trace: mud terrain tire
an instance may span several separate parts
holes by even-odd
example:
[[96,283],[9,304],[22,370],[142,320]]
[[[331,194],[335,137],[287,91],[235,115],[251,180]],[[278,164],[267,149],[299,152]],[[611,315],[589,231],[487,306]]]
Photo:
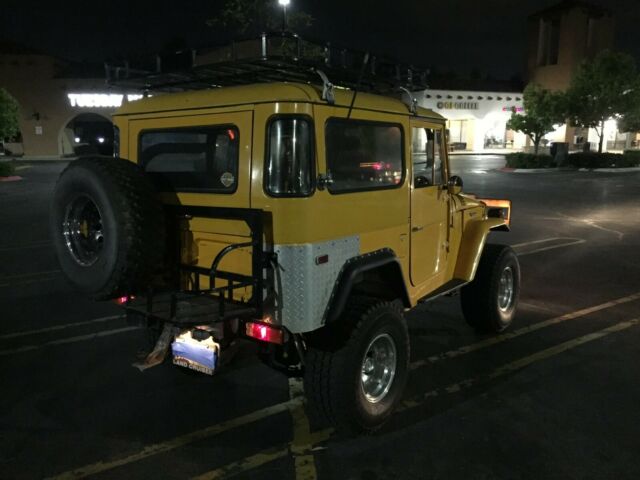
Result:
[[135,164],[123,159],[107,157],[88,157],[74,161],[62,172],[55,187],[50,214],[50,233],[61,270],[75,288],[97,299],[106,299],[143,290],[155,271],[162,266],[165,249],[165,226],[163,209],[154,187],[141,169]]
[[483,333],[498,333],[506,329],[512,322],[516,312],[520,289],[520,266],[516,255],[512,248],[506,245],[488,244],[484,248],[474,280],[461,290],[461,304],[464,316],[468,324]]

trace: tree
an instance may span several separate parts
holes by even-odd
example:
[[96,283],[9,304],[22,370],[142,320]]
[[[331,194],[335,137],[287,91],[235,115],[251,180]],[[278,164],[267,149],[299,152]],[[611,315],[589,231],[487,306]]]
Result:
[[627,109],[618,121],[618,129],[622,132],[627,132],[631,133],[640,131],[640,88],[637,88],[633,95],[629,95],[629,104]]
[[[232,35],[255,35],[265,31],[280,30],[283,26],[283,11],[277,0],[226,0],[218,16],[207,21],[207,25],[224,29]],[[305,12],[287,9],[286,20],[288,29],[298,31],[308,27],[313,23],[313,17]]]
[[634,59],[626,54],[604,51],[599,54],[591,61],[586,62],[581,65],[573,79],[567,92],[567,111],[569,120],[573,125],[594,129],[599,137],[599,145],[598,150],[601,154],[603,147],[605,122],[609,119],[623,117],[629,114],[633,114],[640,85]]
[[537,154],[539,149],[539,145],[544,135],[554,130],[554,125],[564,122],[564,95],[559,92],[553,92],[532,83],[526,87],[523,94],[524,114],[519,114],[514,111],[510,119],[507,124],[507,128],[522,132],[528,136],[534,144],[534,153]]
[[18,115],[19,111],[19,106],[17,102],[7,91],[0,87],[0,143],[17,135],[19,131]]

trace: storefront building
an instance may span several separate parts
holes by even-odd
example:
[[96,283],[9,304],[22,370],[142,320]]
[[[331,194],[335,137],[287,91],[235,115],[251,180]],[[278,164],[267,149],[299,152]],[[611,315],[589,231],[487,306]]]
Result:
[[465,91],[426,90],[416,94],[419,104],[436,112],[447,118],[448,136],[451,150],[484,151],[521,150],[526,144],[526,136],[519,132],[515,132],[507,128],[507,123],[513,112],[523,113],[522,93]]
[[5,154],[22,155],[34,158],[49,158],[63,156],[73,156],[83,153],[111,154],[113,150],[113,127],[110,116],[123,101],[138,99],[139,95],[127,96],[111,91],[106,87],[104,78],[86,76],[86,72],[56,58],[36,52],[14,44],[0,44],[0,86],[9,92],[18,102],[20,134],[4,143]]

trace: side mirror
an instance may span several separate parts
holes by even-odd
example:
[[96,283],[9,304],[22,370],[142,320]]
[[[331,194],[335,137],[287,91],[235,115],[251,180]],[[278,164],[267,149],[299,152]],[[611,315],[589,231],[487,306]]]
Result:
[[414,184],[415,188],[419,188],[429,186],[431,183],[429,179],[425,176],[423,175],[419,175],[415,177]]
[[462,178],[456,175],[454,175],[449,178],[447,186],[450,194],[457,194],[461,193],[463,186],[463,182]]

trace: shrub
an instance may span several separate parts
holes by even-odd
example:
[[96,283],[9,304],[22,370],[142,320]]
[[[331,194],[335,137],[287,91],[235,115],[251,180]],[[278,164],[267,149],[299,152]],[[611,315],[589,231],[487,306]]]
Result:
[[6,176],[10,176],[14,173],[15,169],[13,162],[1,162],[0,160],[0,177]]
[[547,168],[553,168],[557,166],[553,158],[549,155],[542,154],[538,155],[531,153],[518,152],[505,155],[507,167],[524,169]]
[[627,161],[634,163],[636,164],[631,166],[640,166],[640,150],[626,150],[623,155]]
[[626,152],[624,154],[585,152],[569,154],[567,164],[579,168],[587,168],[591,169],[600,168],[617,168],[634,167],[640,164],[640,154],[630,154]]

